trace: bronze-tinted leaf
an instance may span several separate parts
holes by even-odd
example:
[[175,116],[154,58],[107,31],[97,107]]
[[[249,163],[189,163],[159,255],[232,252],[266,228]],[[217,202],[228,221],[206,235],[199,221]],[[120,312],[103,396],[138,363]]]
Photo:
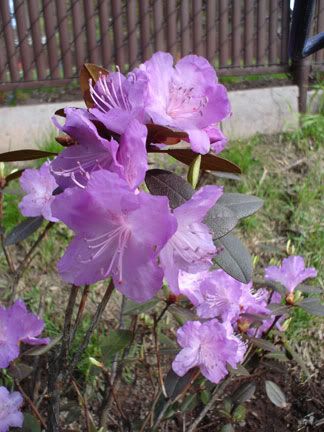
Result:
[[61,108],[55,111],[55,115],[57,115],[61,117],[64,117],[65,119],[66,115],[64,111],[64,108]]
[[97,82],[101,75],[108,75],[109,71],[97,65],[90,63],[85,63],[82,67],[80,73],[80,85],[84,100],[87,107],[90,108],[94,107],[95,105],[91,97],[89,87],[89,80],[92,80],[93,86]]
[[[146,125],[148,131],[147,142],[148,144],[155,143],[161,143],[169,145],[173,145],[178,143],[182,140],[188,139],[188,134],[184,132],[176,131],[166,127],[160,125],[150,124]],[[154,149],[151,150],[154,151]]]
[[39,159],[51,156],[55,156],[58,154],[57,153],[45,151],[28,149],[23,149],[25,150],[19,150],[2,153],[0,155],[0,162],[10,162],[23,161]]
[[[202,155],[201,162],[200,170],[207,170],[224,172],[228,172],[237,174],[241,174],[241,169],[235,164],[225,159],[215,155],[211,154]],[[197,154],[190,149],[171,149],[166,151],[168,154],[181,162],[187,165],[191,165],[197,156]]]
[[19,169],[21,170],[17,170],[6,176],[5,181],[6,186],[10,181],[17,179],[21,176],[25,169]]

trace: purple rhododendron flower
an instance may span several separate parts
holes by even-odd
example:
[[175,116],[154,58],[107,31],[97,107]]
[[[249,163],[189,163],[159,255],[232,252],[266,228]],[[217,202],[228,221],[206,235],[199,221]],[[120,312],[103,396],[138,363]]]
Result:
[[210,139],[205,129],[224,119],[230,114],[230,106],[225,86],[218,84],[216,73],[213,67],[205,58],[194,55],[185,56],[173,66],[173,58],[170,53],[158,52],[136,70],[135,74],[146,72],[148,79],[148,95],[145,107],[146,112],[155,124],[169,127],[186,132],[193,151],[204,154],[210,150]]
[[27,308],[22,300],[17,300],[12,306],[6,309],[0,306],[0,368],[7,368],[10,362],[17,358],[19,355],[19,343],[23,342],[30,345],[41,345],[49,343],[49,338],[37,338],[42,332],[44,327],[44,323],[42,320],[32,313],[27,311]]
[[224,321],[237,322],[241,313],[268,314],[269,312],[266,306],[266,302],[260,293],[252,293],[252,283],[244,284],[236,280],[219,268],[218,270],[202,273],[194,278],[189,274],[182,272],[179,277],[179,289],[182,294],[188,297],[191,302],[196,306],[198,316],[202,318],[220,318]]
[[53,192],[58,186],[55,179],[51,173],[50,168],[50,162],[46,162],[38,169],[26,169],[22,174],[20,178],[20,184],[22,188],[26,193],[19,205],[21,212],[24,216],[29,216],[33,217],[38,216],[42,216],[49,221],[56,222],[56,218],[52,216],[51,205],[54,199]]
[[8,319],[12,326],[15,327],[20,341],[27,344],[32,345],[44,345],[49,343],[50,339],[48,338],[37,338],[42,332],[44,328],[44,321],[34,314],[28,311],[25,304],[22,300],[17,300],[12,306],[7,309]]
[[64,126],[60,126],[57,122],[57,127],[76,140],[78,144],[70,146],[61,152],[54,160],[51,165],[52,172],[55,174],[58,184],[64,188],[78,185],[82,187],[86,185],[90,174],[95,171],[102,169],[106,169],[116,172],[128,181],[129,185],[135,189],[144,179],[147,168],[147,160],[146,143],[147,131],[146,127],[135,120],[129,122],[124,134],[121,136],[120,143],[112,139],[110,141],[100,136],[95,125],[91,120],[91,115],[85,110],[73,108],[65,108],[66,120]]
[[147,89],[147,78],[145,73],[141,72],[136,74],[131,73],[126,77],[119,72],[115,72],[108,75],[102,75],[94,86],[90,85],[90,94],[96,107],[90,109],[91,114],[98,120],[105,125],[107,129],[120,134],[124,133],[129,123],[134,119],[138,120],[142,123],[146,122],[144,106],[145,108]]
[[223,133],[218,127],[214,126],[210,126],[204,129],[208,136],[210,140],[210,146],[214,153],[218,154],[219,153],[224,150],[227,144],[228,140]]
[[192,196],[192,198],[177,208],[173,212],[178,224],[177,231],[162,250],[160,254],[161,265],[165,273],[165,277],[172,292],[176,294],[180,294],[178,283],[179,270],[183,270],[189,273],[194,273],[208,269],[212,263],[211,258],[216,252],[216,248],[213,242],[212,235],[207,225],[202,222],[210,208],[212,208],[223,192],[223,188],[216,186],[204,186]]
[[53,214],[73,230],[76,234],[58,265],[58,268],[63,279],[76,285],[91,284],[111,276],[117,289],[131,299],[140,302],[150,299],[162,287],[163,273],[162,269],[158,266],[157,257],[160,251],[176,230],[176,220],[169,210],[168,201],[166,197],[150,195],[144,192],[134,193],[124,179],[120,178],[117,174],[104,170],[93,172],[85,189],[73,188],[67,189],[57,197],[52,206]]
[[314,278],[317,276],[317,272],[315,268],[305,268],[304,258],[300,256],[291,256],[284,259],[280,267],[276,266],[270,266],[265,269],[265,278],[273,281],[281,283],[290,293],[294,291],[297,286],[309,278]]
[[172,364],[173,371],[180,376],[184,376],[192,367],[199,367],[203,375],[213,383],[217,383],[223,379],[228,373],[226,366],[228,362],[235,369],[238,363],[242,361],[246,348],[242,341],[233,334],[233,329],[229,323],[221,323],[215,319],[203,323],[196,321],[187,321],[177,332],[177,340],[182,349],[176,357]]
[[[261,325],[256,328],[250,327],[246,333],[250,336],[260,338],[271,326],[276,318],[275,315],[271,315],[271,317],[263,321]],[[280,292],[275,291],[271,294],[268,290],[264,289],[265,290],[261,289],[260,292],[263,292],[263,297],[266,304],[280,304],[282,299]],[[283,330],[281,325],[284,320],[285,322],[285,316],[283,316],[276,322],[275,326],[279,331]],[[271,295],[270,301],[269,303],[269,298]]]
[[19,337],[16,327],[9,321],[8,314],[6,309],[0,306],[0,368],[7,368],[10,362],[19,356]]
[[22,395],[18,392],[14,392],[10,393],[5,387],[1,386],[0,389],[0,432],[8,432],[10,427],[15,427],[22,428],[24,418],[21,409],[23,403],[23,399]]

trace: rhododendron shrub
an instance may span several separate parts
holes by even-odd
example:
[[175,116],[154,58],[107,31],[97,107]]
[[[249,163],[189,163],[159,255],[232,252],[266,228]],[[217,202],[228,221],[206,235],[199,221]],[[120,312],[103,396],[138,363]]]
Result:
[[[232,232],[239,221],[260,209],[263,203],[259,198],[230,192],[216,182],[220,174],[236,179],[240,172],[239,166],[217,155],[227,143],[219,124],[232,113],[225,87],[218,83],[216,72],[206,59],[191,54],[175,63],[170,54],[159,52],[125,76],[118,70],[112,73],[89,63],[82,68],[80,80],[86,107],[60,109],[53,120],[61,134],[57,139],[63,150],[55,155],[44,152],[22,151],[23,159],[49,158],[39,169],[25,169],[19,179],[24,195],[19,206],[23,215],[29,217],[4,237],[4,250],[12,273],[19,279],[29,262],[35,248],[55,223],[70,229],[73,237],[57,264],[57,269],[63,281],[71,285],[62,336],[47,346],[49,338],[39,338],[45,323],[28,310],[22,300],[15,301],[15,292],[0,309],[0,367],[26,378],[22,359],[25,354],[24,344],[46,346],[32,349],[32,356],[47,355],[48,359],[47,411],[40,415],[30,396],[25,402],[48,431],[61,431],[60,400],[72,384],[87,414],[87,424],[96,423],[92,418],[96,413],[103,428],[107,427],[111,393],[119,407],[113,388],[121,375],[127,356],[136,337],[137,318],[128,330],[123,327],[123,315],[128,307],[139,315],[152,310],[159,389],[151,411],[146,417],[155,431],[173,406],[180,410],[188,392],[199,382],[211,387],[211,402],[225,385],[241,375],[252,375],[257,363],[268,350],[288,360],[281,344],[274,346],[273,333],[279,340],[292,310],[299,307],[319,315],[324,311],[316,298],[303,298],[303,281],[316,277],[316,269],[306,267],[302,257],[292,256],[284,259],[281,265],[266,267],[264,282],[253,282],[251,257],[243,244]],[[92,358],[92,363],[104,373],[106,387],[99,412],[91,414],[73,376],[114,290],[123,295],[120,327],[115,333],[115,344],[110,345],[111,351],[124,352],[115,358],[111,373],[100,359]],[[22,423],[22,396],[0,386],[0,431],[7,431],[10,426],[20,427]],[[72,347],[86,301],[89,286],[103,280],[107,287],[78,349],[73,351]],[[158,338],[161,323],[166,314],[170,317],[178,349],[167,360],[168,367],[161,366]],[[24,240],[39,229],[45,218],[48,223],[20,266],[14,269],[6,247]],[[187,180],[170,171],[153,166],[155,153],[178,160],[188,172]],[[202,185],[201,172],[215,171],[216,185]],[[76,321],[71,323],[79,289],[83,291]],[[117,338],[131,335],[127,344]],[[149,427],[145,419],[141,431]],[[122,422],[126,429],[127,421],[123,415]],[[203,409],[197,419],[203,419]]]

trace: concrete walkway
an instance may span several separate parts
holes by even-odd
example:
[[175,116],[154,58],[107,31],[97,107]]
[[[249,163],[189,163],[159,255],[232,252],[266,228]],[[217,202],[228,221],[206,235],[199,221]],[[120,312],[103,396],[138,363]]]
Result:
[[[298,128],[298,109],[297,105],[298,91],[297,86],[278,87],[228,92],[232,107],[232,116],[223,123],[223,130],[230,139],[245,138],[260,133],[270,134]],[[1,133],[0,152],[19,149],[36,148],[42,145],[51,135],[55,135],[55,129],[51,122],[51,118],[56,110],[65,106],[84,107],[83,101],[76,101],[68,103],[53,103],[0,108],[0,129]]]

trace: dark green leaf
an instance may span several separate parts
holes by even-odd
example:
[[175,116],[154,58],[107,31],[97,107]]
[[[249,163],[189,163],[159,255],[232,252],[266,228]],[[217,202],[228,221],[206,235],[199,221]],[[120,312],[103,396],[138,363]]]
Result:
[[263,356],[266,358],[275,360],[280,361],[287,361],[289,360],[284,352],[280,351],[278,351],[274,352],[267,353]]
[[58,336],[50,341],[50,343],[46,345],[38,346],[33,347],[24,352],[23,355],[32,356],[37,356],[45,354],[48,352],[60,342],[62,338],[62,336]]
[[30,375],[33,371],[33,367],[24,363],[20,362],[15,362],[11,363],[8,369],[9,374],[15,379],[18,381],[21,381]]
[[274,352],[278,351],[277,347],[267,340],[263,339],[256,338],[250,337],[249,339],[253,344],[253,345],[266,351]]
[[301,284],[296,287],[296,290],[302,291],[303,293],[314,294],[319,294],[323,293],[323,289],[320,287],[316,287],[311,285],[307,285]]
[[169,199],[170,205],[173,209],[181,205],[191,198],[194,192],[192,188],[189,183],[185,181],[182,177],[176,175],[171,172],[164,170],[157,169],[153,169],[146,172],[145,182],[151,194],[156,195],[160,195],[167,196]]
[[217,255],[213,259],[215,263],[231,276],[243,283],[248,283],[252,277],[252,260],[249,252],[239,239],[229,234],[215,241],[215,244],[219,251]]
[[232,210],[222,205],[217,202],[214,207],[210,209],[204,221],[212,231],[214,240],[218,239],[224,236],[230,232],[237,224],[239,220]]
[[153,298],[153,299],[145,303],[140,304],[127,299],[125,307],[123,313],[125,315],[137,315],[142,313],[146,313],[153,309],[160,301],[158,298]]
[[181,412],[190,412],[194,409],[195,409],[198,404],[198,401],[197,394],[189,394],[184,400],[180,406]]
[[244,218],[253,214],[262,207],[263,201],[259,198],[254,196],[237,193],[224,193],[218,201],[218,204],[224,205],[228,208],[239,218]]
[[170,312],[180,325],[182,325],[186,322],[189,321],[198,320],[198,318],[196,314],[192,311],[188,309],[182,307],[179,305],[173,304],[169,307],[168,311]]
[[270,304],[267,306],[269,310],[270,310],[272,315],[279,316],[286,314],[291,310],[291,306],[284,305],[280,304],[278,304],[272,303],[274,304]]
[[241,404],[249,400],[253,397],[254,394],[256,389],[256,385],[253,381],[249,383],[245,383],[240,386],[239,387],[233,394],[230,399],[236,404]]
[[239,181],[241,180],[241,176],[236,174],[224,172],[218,171],[213,171],[213,175],[217,176],[216,177],[229,179]]
[[104,361],[106,365],[110,363],[113,359],[116,354],[124,349],[129,346],[132,341],[133,335],[131,331],[122,329],[116,330],[111,330],[107,336],[103,338],[101,342]]
[[12,245],[24,240],[38,230],[42,224],[43,220],[44,220],[42,216],[37,216],[39,217],[28,218],[16,226],[6,237],[4,242],[5,246]]
[[189,385],[192,380],[196,374],[197,370],[195,368],[190,370],[182,377],[178,376],[171,368],[164,382],[167,396],[173,400],[183,392]]
[[228,369],[231,374],[231,375],[238,376],[249,376],[250,374],[247,369],[243,366],[239,364],[238,364],[236,369],[235,367],[235,369],[229,365],[228,364]]
[[313,298],[306,298],[296,304],[296,306],[298,306],[305,310],[307,312],[313,315],[318,316],[324,316],[324,305],[322,304],[321,303],[319,298],[315,298],[311,297]]
[[41,428],[39,423],[37,419],[32,415],[28,413],[25,413],[24,416],[24,420],[22,430],[22,432],[41,432]]
[[235,430],[232,425],[232,424],[229,423],[223,426],[222,427],[220,431],[221,432],[235,432]]
[[232,415],[233,419],[237,422],[241,422],[245,420],[246,416],[246,409],[244,405],[238,405],[233,411]]
[[201,390],[200,397],[200,398],[203,404],[206,405],[209,401],[211,397],[211,393],[207,390],[206,389],[202,391]]
[[0,162],[9,162],[22,161],[39,159],[51,156],[55,156],[58,154],[56,153],[38,150],[26,149],[24,150],[18,150],[9,152],[1,153],[0,156]]
[[277,384],[269,380],[268,379],[265,383],[265,387],[266,391],[268,397],[272,403],[280,408],[284,408],[287,407],[286,397],[280,388]]

